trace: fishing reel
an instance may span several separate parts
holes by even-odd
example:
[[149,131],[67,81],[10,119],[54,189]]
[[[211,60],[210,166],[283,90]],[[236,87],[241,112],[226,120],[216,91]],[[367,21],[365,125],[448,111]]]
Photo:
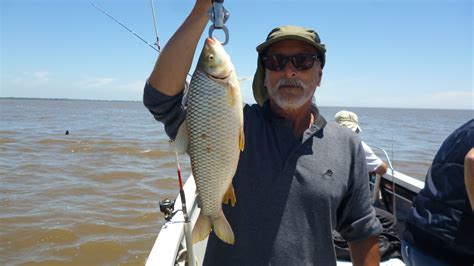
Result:
[[170,221],[176,212],[172,212],[174,211],[174,205],[175,201],[171,200],[170,200],[167,198],[159,202],[160,210],[164,215],[166,221]]

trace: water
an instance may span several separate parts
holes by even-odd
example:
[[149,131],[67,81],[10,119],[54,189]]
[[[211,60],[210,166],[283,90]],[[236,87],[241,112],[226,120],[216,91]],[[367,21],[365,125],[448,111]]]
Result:
[[[13,99],[0,99],[0,255],[0,265],[143,265],[163,222],[163,215],[159,212],[158,203],[161,199],[174,197],[178,191],[174,155],[161,124],[157,123],[140,102],[88,101]],[[450,132],[473,116],[473,111],[400,109],[345,108],[358,113],[363,131],[361,137],[369,143],[384,148],[392,158],[395,169],[423,180],[425,174],[436,151]],[[341,108],[322,107],[321,112],[330,121]],[[187,177],[190,173],[189,159],[181,158],[183,175]],[[71,134],[65,135],[66,129]]]

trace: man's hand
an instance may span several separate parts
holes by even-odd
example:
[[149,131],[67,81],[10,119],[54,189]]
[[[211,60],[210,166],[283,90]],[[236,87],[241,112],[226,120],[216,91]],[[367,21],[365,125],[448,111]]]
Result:
[[382,176],[387,172],[388,167],[386,163],[385,162],[381,162],[383,163],[377,167],[374,172],[379,175]]
[[380,259],[380,255],[378,241],[378,236],[374,236],[367,239],[356,241],[348,242],[350,250],[352,262],[354,266],[366,266],[379,265]]
[[466,188],[466,189],[471,207],[474,213],[474,148],[471,148],[469,152],[466,154],[464,162],[464,177]]

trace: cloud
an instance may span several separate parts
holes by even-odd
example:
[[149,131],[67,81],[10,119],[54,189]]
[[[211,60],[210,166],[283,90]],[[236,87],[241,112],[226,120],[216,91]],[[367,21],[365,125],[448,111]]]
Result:
[[129,82],[131,83],[118,84],[116,87],[118,90],[136,92],[140,92],[143,90],[145,83],[143,80],[137,80],[139,81]]
[[79,87],[84,88],[100,88],[116,90],[133,92],[142,91],[145,84],[144,80],[138,80],[130,82],[125,82],[119,78],[113,77],[84,77],[79,83]]
[[50,73],[47,71],[39,71],[35,72],[32,72],[33,76],[37,82],[46,82],[50,80]]
[[81,86],[85,88],[96,88],[108,86],[110,85],[118,79],[116,78],[101,77],[97,78],[87,78],[89,77],[85,78],[80,82],[80,86]]
[[457,109],[474,109],[474,92],[470,91],[444,91],[442,92],[437,92],[431,95],[428,95],[424,101],[424,105],[429,105],[429,107],[433,107],[440,106],[448,108]]
[[15,85],[20,85],[24,86],[31,85],[37,86],[38,85],[47,83],[51,81],[51,74],[49,71],[43,70],[38,70],[40,71],[28,72],[23,72],[15,76],[11,79],[11,82]]
[[[377,90],[365,90],[359,89],[349,90],[344,94],[334,91],[322,89],[315,92],[316,99],[318,104],[322,106],[337,106],[360,107],[402,108],[418,108],[441,109],[474,109],[474,93],[468,90],[446,91],[432,91],[418,92],[414,91],[410,94],[402,93],[393,94],[388,97],[383,94],[370,93]],[[369,92],[364,94],[364,91]]]

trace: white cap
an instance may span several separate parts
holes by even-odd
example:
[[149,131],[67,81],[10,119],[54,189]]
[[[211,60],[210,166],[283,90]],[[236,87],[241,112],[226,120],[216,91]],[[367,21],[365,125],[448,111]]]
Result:
[[335,121],[339,124],[346,127],[350,128],[352,130],[357,133],[362,131],[362,130],[359,124],[358,117],[355,113],[346,110],[342,110],[335,114]]

